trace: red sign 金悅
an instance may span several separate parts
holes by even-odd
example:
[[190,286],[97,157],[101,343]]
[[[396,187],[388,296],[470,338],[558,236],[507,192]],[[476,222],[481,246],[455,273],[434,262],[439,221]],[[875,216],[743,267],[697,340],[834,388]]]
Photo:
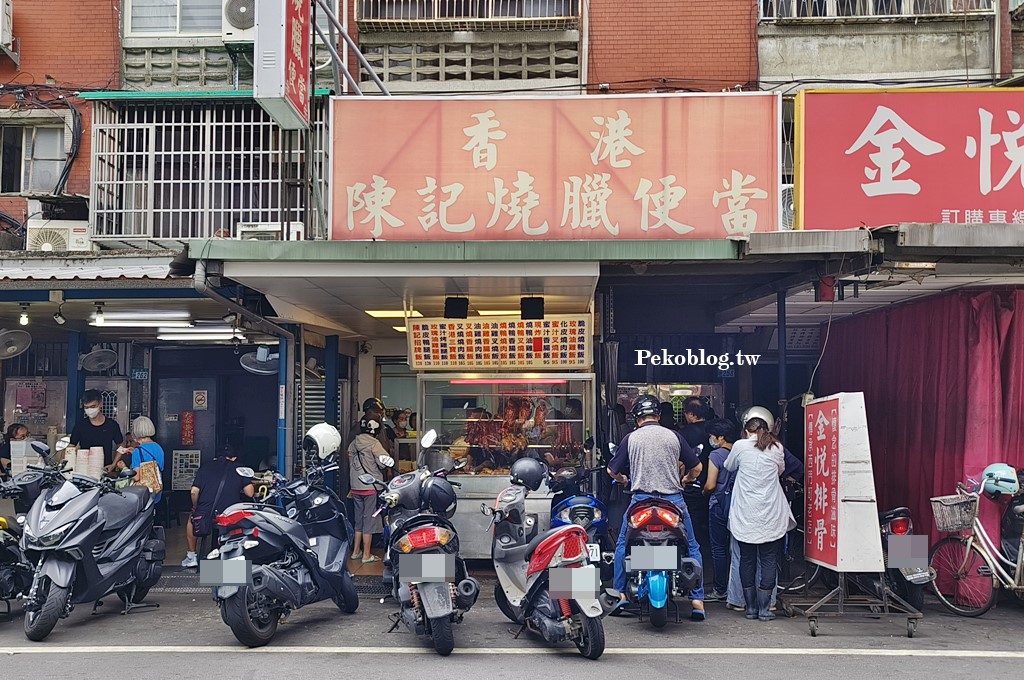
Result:
[[796,202],[798,229],[841,229],[882,226],[901,223],[1024,224],[1024,90],[1000,88],[971,90],[819,92],[802,92],[798,99],[798,118]]
[[838,521],[839,416],[839,402],[837,398],[809,405],[806,409],[805,434],[805,559],[832,569],[837,569]]
[[308,123],[310,116],[310,48],[311,34],[310,13],[311,5],[310,0],[286,0],[285,28],[286,32],[285,44],[286,50],[285,60],[286,76],[285,97],[302,119]]

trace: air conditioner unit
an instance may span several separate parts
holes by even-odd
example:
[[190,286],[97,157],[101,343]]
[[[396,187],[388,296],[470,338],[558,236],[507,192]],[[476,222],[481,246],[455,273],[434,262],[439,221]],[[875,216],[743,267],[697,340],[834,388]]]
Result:
[[781,208],[781,212],[779,230],[793,230],[796,222],[796,211],[794,189],[793,184],[783,184],[781,187],[781,194],[780,198]]
[[300,222],[291,222],[287,224],[287,239],[282,239],[282,223],[274,222],[268,223],[236,223],[236,238],[242,240],[288,240],[292,241],[303,240],[304,236],[304,224]]
[[89,237],[88,221],[45,220],[35,221],[29,220],[27,227],[26,243],[25,247],[27,251],[61,252],[93,251],[97,249]]
[[256,0],[223,0],[222,15],[222,41],[226,44],[251,44],[255,43],[256,25]]
[[2,0],[2,7],[0,7],[0,46],[10,49],[13,47],[13,10],[12,8],[13,0]]

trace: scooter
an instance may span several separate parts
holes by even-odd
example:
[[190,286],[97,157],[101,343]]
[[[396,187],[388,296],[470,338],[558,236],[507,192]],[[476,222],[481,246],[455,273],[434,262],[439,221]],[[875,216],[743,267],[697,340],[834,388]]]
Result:
[[[115,478],[99,480],[74,474],[68,481],[62,472],[51,468],[30,467],[45,476],[44,487],[51,485],[35,502],[28,514],[21,539],[21,547],[33,569],[33,580],[25,602],[25,633],[29,640],[40,641],[47,637],[61,618],[66,618],[76,604],[94,602],[93,613],[103,604],[100,598],[115,592],[123,604],[122,615],[135,609],[160,607],[142,600],[160,579],[165,552],[164,528],[154,526],[155,510],[151,493],[146,487],[132,485],[120,490],[114,489]],[[135,477],[134,469],[121,472],[120,480]]]
[[880,598],[883,593],[883,584],[907,604],[917,611],[921,611],[924,604],[924,593],[927,586],[936,577],[928,567],[909,567],[897,568],[889,566],[889,542],[891,537],[913,535],[913,522],[910,510],[904,506],[879,514],[885,572],[881,574],[854,574],[849,577],[861,589]]
[[[0,516],[0,599],[5,603],[6,611],[2,618],[7,621],[12,620],[12,611],[10,601],[19,598],[28,592],[32,582],[32,567],[26,560],[18,542],[22,532],[20,525],[15,517]],[[0,483],[0,498],[14,499],[21,497],[21,488],[13,482]]]
[[627,590],[630,600],[639,603],[641,618],[646,607],[652,624],[655,628],[663,628],[668,621],[667,606],[672,605],[676,612],[675,621],[680,622],[678,608],[672,596],[684,596],[700,582],[703,573],[698,561],[688,557],[688,537],[683,520],[677,508],[670,502],[657,498],[649,498],[636,503],[629,510],[624,568],[627,574]]
[[[385,486],[369,474],[359,475],[360,481],[383,489],[375,516],[386,512],[390,530],[387,547],[385,579],[390,576],[392,595],[400,607],[390,632],[403,622],[415,635],[430,635],[437,654],[447,657],[454,649],[453,623],[459,623],[475,603],[479,594],[479,583],[470,576],[460,555],[458,534],[450,519],[455,513],[457,502],[453,487],[460,485],[447,479],[450,473],[465,466],[464,458],[450,468],[433,471],[423,468],[397,476]],[[422,449],[430,449],[437,437],[433,430],[426,433],[421,441]]]
[[[359,604],[357,591],[347,564],[353,533],[341,499],[323,481],[325,473],[338,469],[336,462],[327,465],[310,467],[302,477],[291,482],[277,473],[263,503],[240,503],[229,507],[213,520],[219,529],[219,545],[200,564],[200,583],[204,582],[204,569],[215,574],[208,582],[219,582],[212,590],[212,598],[218,605],[223,620],[241,643],[251,648],[264,646],[272,640],[280,623],[294,610],[330,598],[343,613],[355,613]],[[226,566],[233,561],[245,561],[245,578],[228,579]],[[255,476],[252,468],[238,468],[237,473],[245,478]],[[279,499],[284,507],[274,505]]]
[[566,467],[550,475],[547,485],[553,493],[551,504],[550,520],[552,528],[577,525],[586,531],[588,538],[588,556],[591,562],[599,563],[600,575],[602,584],[610,584],[614,577],[614,555],[615,545],[610,532],[609,515],[606,505],[593,494],[585,492],[593,473],[604,471],[603,467],[588,469],[584,467]]
[[[498,495],[493,508],[481,503],[481,513],[492,518],[488,530],[493,527],[492,556],[498,580],[495,590],[495,598],[499,608],[506,617],[553,644],[570,639],[585,658],[598,659],[605,649],[605,635],[602,619],[617,606],[620,598],[613,590],[597,595],[597,569],[588,563],[587,534],[583,527],[570,523],[539,534],[536,515],[528,515],[524,504],[529,490],[519,485],[511,485]],[[572,569],[573,592],[566,592],[567,598],[552,590],[551,569]],[[581,597],[575,593],[576,575],[583,577],[586,572],[593,572],[594,591]]]

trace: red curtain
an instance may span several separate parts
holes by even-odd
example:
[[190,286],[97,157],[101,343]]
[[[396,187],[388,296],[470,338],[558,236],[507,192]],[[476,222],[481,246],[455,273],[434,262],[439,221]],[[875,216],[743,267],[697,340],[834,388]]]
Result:
[[[917,533],[930,532],[932,543],[938,538],[928,498],[955,493],[956,482],[976,478],[989,463],[1004,462],[1020,467],[1024,465],[1024,289],[960,292],[833,322],[820,371],[820,395],[842,392],[865,392],[873,465],[880,511],[906,504],[913,513]],[[982,519],[991,536],[998,538],[999,507],[982,500]]]

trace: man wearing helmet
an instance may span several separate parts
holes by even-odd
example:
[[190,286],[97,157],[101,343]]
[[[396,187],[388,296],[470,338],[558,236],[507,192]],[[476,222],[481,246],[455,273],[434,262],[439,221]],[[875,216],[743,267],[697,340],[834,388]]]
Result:
[[[684,487],[699,476],[702,466],[697,456],[680,433],[663,427],[659,423],[661,403],[652,395],[641,395],[633,405],[632,413],[638,428],[624,437],[608,467],[608,474],[621,484],[628,484],[632,494],[630,506],[649,497],[661,498],[675,505],[684,521],[689,541],[689,557],[701,563],[700,549],[695,538],[693,528],[682,494]],[[616,546],[614,586],[621,594],[625,591],[626,577],[624,566],[627,519],[629,511],[627,507]],[[690,593],[693,620],[702,621],[705,617],[703,601],[704,591],[702,583]]]
[[377,438],[377,434],[382,428],[381,422],[373,418],[365,416],[359,421],[359,433],[348,448],[351,491],[354,503],[353,524],[355,535],[354,546],[351,559],[361,558],[363,564],[379,561],[370,553],[374,534],[383,533],[381,518],[375,517],[377,488],[374,484],[366,484],[359,479],[360,475],[367,474],[373,477],[379,482],[383,482],[385,470],[394,466],[395,461],[388,454]]

